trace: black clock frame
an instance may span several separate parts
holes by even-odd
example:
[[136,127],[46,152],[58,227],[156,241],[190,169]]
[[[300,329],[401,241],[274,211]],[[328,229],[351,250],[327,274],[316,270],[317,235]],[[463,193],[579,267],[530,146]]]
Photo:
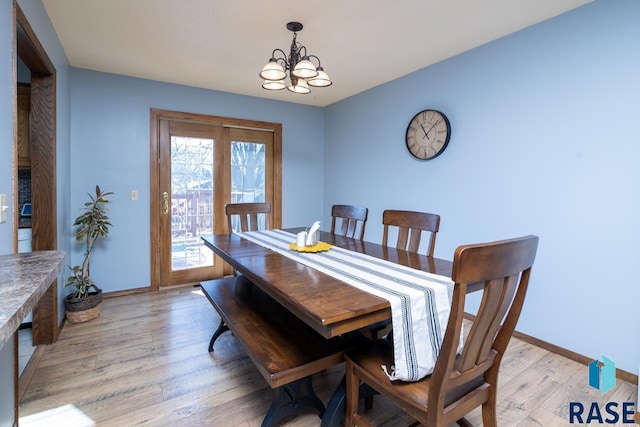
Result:
[[[425,109],[417,113],[412,117],[407,126],[405,133],[405,144],[408,151],[412,157],[419,160],[426,161],[434,159],[441,155],[446,149],[450,140],[451,134],[451,129],[450,122],[447,116],[442,112],[438,110],[432,109]],[[437,152],[434,156],[426,158],[420,157],[415,155],[411,150],[409,146],[408,135],[409,130],[414,120],[419,116],[426,112],[434,112],[440,115],[444,120],[446,124],[447,130],[447,135],[443,145],[439,152]]]

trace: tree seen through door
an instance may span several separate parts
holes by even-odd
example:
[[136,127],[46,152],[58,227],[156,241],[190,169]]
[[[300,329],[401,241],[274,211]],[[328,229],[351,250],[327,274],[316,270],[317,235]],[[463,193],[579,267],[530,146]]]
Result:
[[[266,166],[265,155],[265,144],[251,142],[231,141],[231,203],[241,203],[262,202],[266,202],[266,189],[265,170]],[[259,228],[264,228],[264,218],[262,214],[258,216]],[[238,218],[233,218],[232,226],[235,231],[239,228]]]

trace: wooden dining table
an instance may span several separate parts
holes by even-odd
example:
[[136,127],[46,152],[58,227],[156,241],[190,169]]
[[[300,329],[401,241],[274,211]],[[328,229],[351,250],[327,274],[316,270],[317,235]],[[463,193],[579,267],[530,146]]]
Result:
[[[324,337],[329,338],[348,335],[365,327],[391,318],[391,309],[388,301],[366,292],[242,237],[234,233],[208,236],[203,237],[204,244],[241,274],[245,276],[284,307]],[[452,261],[427,256],[394,248],[320,231],[319,240],[335,246],[434,274],[451,277],[452,269]],[[344,415],[344,384],[340,383],[328,403],[322,423],[323,426],[339,425]],[[305,228],[291,228],[285,230],[295,234]]]
[[[391,310],[388,301],[358,289],[346,283],[234,234],[222,234],[202,237],[206,246],[286,308],[324,337],[329,338],[345,334],[375,323],[391,318]],[[450,277],[452,265],[450,261],[431,257],[384,246],[378,244],[336,235],[321,231],[319,236],[320,240],[335,246],[354,251],[431,273]],[[292,228],[285,230],[294,233],[305,228]]]

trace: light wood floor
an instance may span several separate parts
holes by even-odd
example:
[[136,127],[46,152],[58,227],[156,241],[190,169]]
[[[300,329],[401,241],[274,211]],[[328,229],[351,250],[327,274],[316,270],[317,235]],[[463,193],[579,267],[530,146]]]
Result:
[[[101,318],[82,324],[66,324],[57,343],[46,348],[20,404],[20,426],[135,426],[259,426],[270,403],[271,391],[229,332],[217,340],[214,354],[207,353],[209,338],[220,319],[198,288],[184,287],[173,290],[104,299]],[[587,386],[587,370],[585,366],[513,338],[501,369],[499,400],[499,426],[567,426],[569,401],[593,402],[636,401],[636,385],[619,380],[614,391],[602,397],[599,392]],[[367,415],[379,426],[407,426],[410,420],[380,397],[376,397],[373,411]],[[313,377],[318,396],[326,402],[342,376],[343,365]],[[316,414],[306,413],[287,421],[288,426],[318,426],[320,422]],[[482,425],[477,409],[468,419],[475,425]]]

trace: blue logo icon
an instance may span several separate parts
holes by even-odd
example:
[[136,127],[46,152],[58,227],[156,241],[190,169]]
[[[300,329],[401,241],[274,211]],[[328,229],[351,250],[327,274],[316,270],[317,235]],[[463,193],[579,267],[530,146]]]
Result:
[[615,364],[612,360],[603,355],[601,360],[603,361],[595,360],[589,364],[589,384],[592,388],[599,389],[603,395],[614,387],[615,387],[616,379],[615,370],[616,372]]

